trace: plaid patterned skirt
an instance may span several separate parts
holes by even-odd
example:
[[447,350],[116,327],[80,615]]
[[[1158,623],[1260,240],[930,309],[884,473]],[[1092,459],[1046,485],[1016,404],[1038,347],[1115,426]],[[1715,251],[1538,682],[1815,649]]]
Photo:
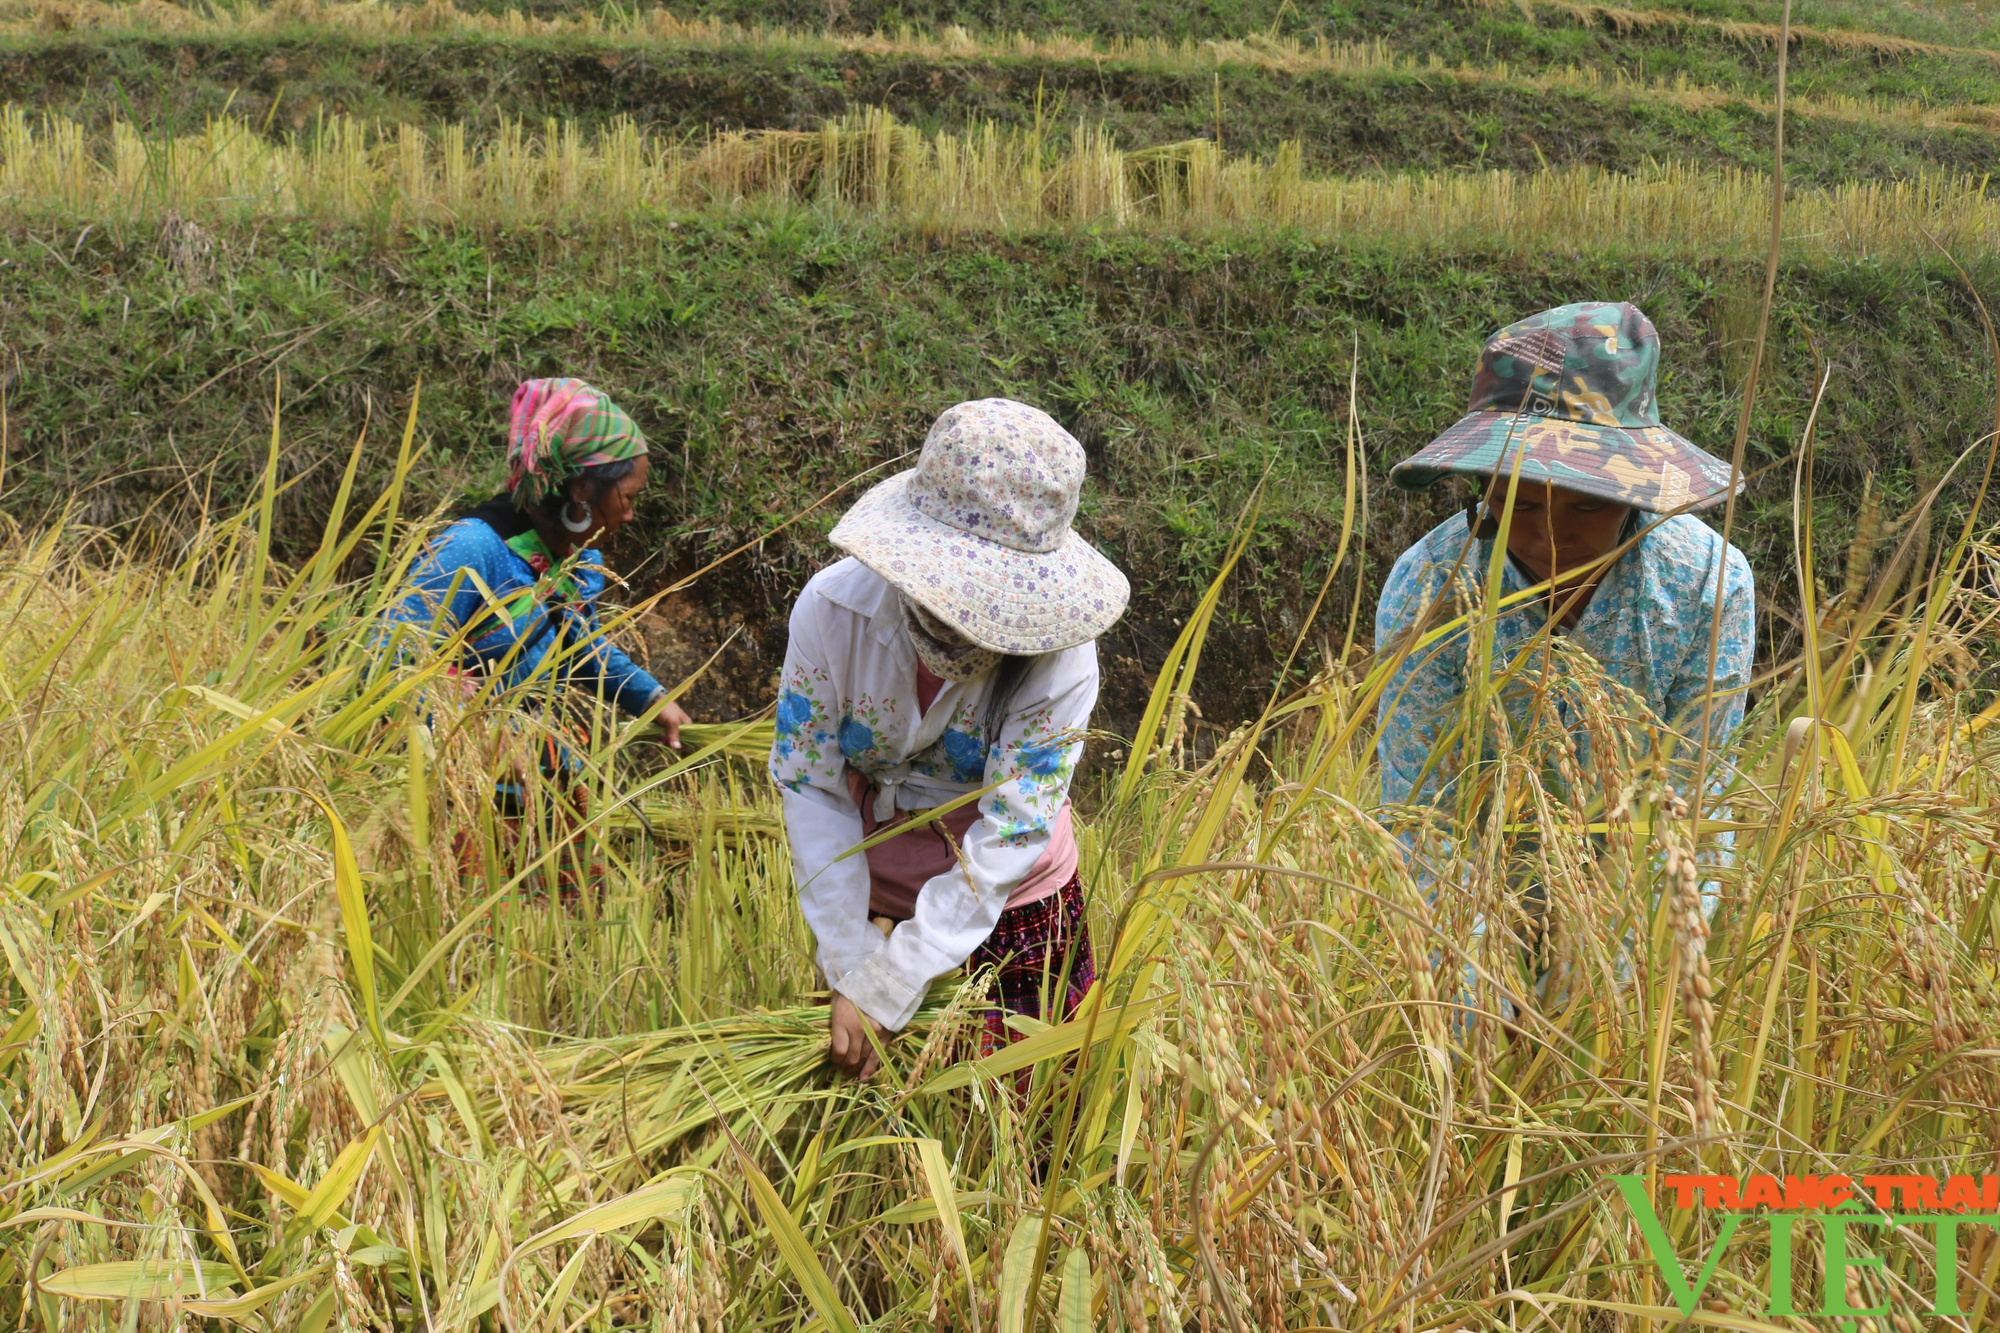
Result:
[[1017,1037],[1004,1023],[1009,1016],[1024,1015],[1055,1023],[1070,1018],[1096,977],[1080,876],[1075,874],[1061,889],[1039,900],[1002,912],[991,935],[972,954],[965,965],[969,973],[990,966],[996,968],[995,1005],[988,1012],[981,1050],[990,1055]]

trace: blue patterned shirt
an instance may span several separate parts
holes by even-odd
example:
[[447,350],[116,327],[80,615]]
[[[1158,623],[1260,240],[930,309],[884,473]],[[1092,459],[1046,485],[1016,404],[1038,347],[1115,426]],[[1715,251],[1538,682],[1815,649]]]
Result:
[[[407,640],[448,639],[470,623],[474,629],[460,649],[462,665],[500,675],[502,689],[512,691],[533,683],[548,687],[565,684],[589,690],[635,716],[643,713],[662,690],[660,683],[605,637],[599,619],[599,603],[607,586],[600,553],[593,548],[579,552],[574,571],[575,597],[554,600],[534,569],[484,520],[466,517],[447,526],[430,544],[410,574],[407,593],[388,613],[380,638],[385,647],[397,631]],[[574,650],[551,671],[547,659],[568,645]]]
[[[1651,719],[1634,718],[1635,727],[1657,719],[1680,737],[1675,752],[1689,755],[1699,743],[1718,559],[1727,553],[1711,728],[1717,746],[1726,742],[1742,720],[1755,647],[1754,586],[1746,559],[1700,519],[1686,514],[1660,521],[1641,513],[1640,520],[1657,524],[1605,574],[1565,639],[1650,709]],[[1410,654],[1388,683],[1378,708],[1378,752],[1383,805],[1440,804],[1451,799],[1463,762],[1455,744],[1431,762],[1433,748],[1461,716],[1469,673],[1469,634],[1463,627]],[[1442,603],[1426,622],[1434,630],[1480,602],[1494,542],[1469,538],[1466,519],[1456,515],[1437,526],[1398,559],[1381,594],[1376,617],[1376,651],[1386,654],[1442,592]],[[1547,628],[1549,604],[1538,597],[1505,610],[1494,627],[1493,674],[1505,673],[1526,648],[1530,654],[1502,695],[1510,728],[1522,729],[1542,678],[1546,647],[1531,643]],[[1534,585],[1510,559],[1504,563],[1503,597]],[[1575,731],[1579,721],[1559,690],[1552,699],[1560,721]],[[1577,735],[1580,761],[1587,761],[1587,739]]]

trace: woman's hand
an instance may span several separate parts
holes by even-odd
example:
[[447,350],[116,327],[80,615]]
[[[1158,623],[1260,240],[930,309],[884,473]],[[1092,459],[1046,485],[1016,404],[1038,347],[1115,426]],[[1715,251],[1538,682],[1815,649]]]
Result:
[[831,1060],[838,1072],[865,1082],[879,1069],[880,1057],[870,1036],[884,1042],[889,1035],[887,1029],[862,1012],[849,998],[837,992],[832,997],[830,1012]]
[[692,722],[692,718],[675,702],[667,702],[655,720],[657,726],[664,732],[667,744],[676,751],[681,748],[680,728]]

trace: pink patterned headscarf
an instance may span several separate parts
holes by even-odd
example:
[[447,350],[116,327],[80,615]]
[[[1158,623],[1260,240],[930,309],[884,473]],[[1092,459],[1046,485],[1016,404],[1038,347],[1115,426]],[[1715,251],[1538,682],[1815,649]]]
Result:
[[507,460],[510,468],[508,487],[521,500],[538,501],[546,491],[585,468],[647,454],[648,444],[633,419],[599,390],[576,378],[533,379],[520,385],[512,400]]

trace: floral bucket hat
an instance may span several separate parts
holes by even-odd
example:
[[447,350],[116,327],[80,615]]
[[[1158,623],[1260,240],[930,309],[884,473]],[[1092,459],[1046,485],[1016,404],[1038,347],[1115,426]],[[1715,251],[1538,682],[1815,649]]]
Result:
[[1404,489],[1422,490],[1448,474],[1509,475],[1518,462],[1521,477],[1657,513],[1702,509],[1727,498],[1731,467],[1661,424],[1657,400],[1660,339],[1648,317],[1629,303],[1578,303],[1547,310],[1499,330],[1485,344],[1474,380],[1469,413],[1428,445],[1392,468],[1391,478]]
[[943,413],[928,432],[917,466],[873,487],[843,516],[830,535],[832,543],[856,557],[916,603],[988,650],[1030,656],[1056,651],[1096,639],[1117,621],[1130,599],[1127,577],[1071,528],[1086,468],[1082,446],[1047,413],[1014,401],[995,398],[960,403]]

